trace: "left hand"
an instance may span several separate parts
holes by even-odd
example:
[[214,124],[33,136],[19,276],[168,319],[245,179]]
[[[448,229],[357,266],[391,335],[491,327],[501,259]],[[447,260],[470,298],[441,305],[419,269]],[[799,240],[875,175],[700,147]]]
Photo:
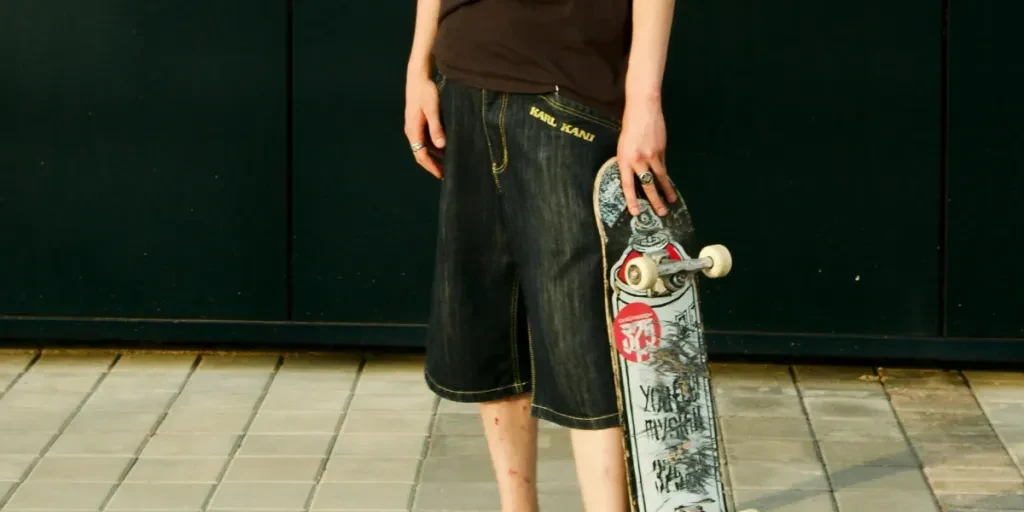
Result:
[[634,182],[634,176],[653,178],[646,183],[642,183],[642,188],[655,213],[660,216],[666,215],[669,211],[662,198],[673,204],[677,198],[668,176],[665,164],[666,136],[665,122],[660,98],[627,98],[617,150],[617,156],[623,192],[625,196],[628,210],[634,217],[640,213]]

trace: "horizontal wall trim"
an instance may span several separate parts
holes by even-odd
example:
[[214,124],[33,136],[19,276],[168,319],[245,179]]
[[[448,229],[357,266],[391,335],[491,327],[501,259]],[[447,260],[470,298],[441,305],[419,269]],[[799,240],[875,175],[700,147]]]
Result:
[[[0,316],[0,345],[46,347],[74,345],[133,346],[159,347],[164,345],[185,346],[215,346],[235,349],[268,348],[422,348],[426,326],[419,324],[401,324],[238,321],[218,320],[110,319]],[[963,365],[1024,364],[1024,339],[885,336],[823,333],[783,333],[709,330],[706,334],[711,358],[739,358],[756,360],[795,359],[851,360],[877,362],[896,361]]]

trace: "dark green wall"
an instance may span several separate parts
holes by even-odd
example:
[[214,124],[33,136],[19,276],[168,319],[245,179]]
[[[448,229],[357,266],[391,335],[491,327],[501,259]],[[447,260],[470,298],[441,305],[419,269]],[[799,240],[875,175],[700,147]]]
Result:
[[702,297],[709,328],[725,330],[924,336],[939,334],[940,139],[941,3],[930,0],[874,0],[837,5],[807,0],[766,2],[720,1],[679,2],[666,87],[666,107],[670,133],[669,166],[693,210],[698,231],[707,243],[723,242],[733,251],[737,270],[725,280],[705,280]]
[[286,262],[286,11],[284,2],[274,0],[150,2],[121,0],[5,0],[0,7],[0,313],[52,317],[119,317],[278,320],[285,318]]
[[1021,208],[1024,203],[1024,61],[1021,57],[1024,40],[1021,36],[1020,20],[1024,18],[1024,4],[1019,2],[984,0],[954,0],[951,7],[949,75],[949,153],[948,236],[949,256],[947,309],[949,335],[969,337],[1024,337],[1024,265],[1024,213]]
[[[414,13],[413,8],[385,8],[376,3],[323,0],[296,1],[295,15],[294,110],[294,293],[293,318],[298,321],[418,323],[424,322],[433,260],[435,219],[439,186],[435,180],[416,166],[403,134],[405,62],[411,42]],[[365,27],[361,30],[342,30],[338,27]]]
[[[411,37],[413,7],[327,0],[246,0],[158,2],[6,0],[0,8],[0,338],[418,345],[427,313],[438,184],[412,162],[402,132],[404,63]],[[1024,11],[1009,2],[952,2],[947,39],[941,0],[865,1],[840,6],[808,0],[762,3],[699,0],[678,3],[665,90],[671,172],[687,198],[704,242],[728,244],[737,260],[733,275],[721,281],[704,280],[704,305],[713,353],[878,356],[964,360],[1024,358],[1024,341],[1024,296],[1011,291],[1024,282],[1016,257],[1024,251],[1021,216],[1012,208],[1022,193],[1024,87],[1012,24]]]

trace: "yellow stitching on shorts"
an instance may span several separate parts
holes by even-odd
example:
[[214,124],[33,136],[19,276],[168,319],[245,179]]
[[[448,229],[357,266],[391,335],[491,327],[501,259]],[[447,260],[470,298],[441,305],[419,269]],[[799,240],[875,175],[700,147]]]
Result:
[[609,128],[615,130],[619,130],[620,126],[616,123],[613,123],[595,116],[591,115],[569,106],[561,103],[547,96],[538,96],[552,106],[552,107],[577,116]]
[[[514,382],[521,383],[521,379],[519,373],[518,358],[517,335],[518,306],[519,298],[518,290],[519,284],[518,278],[513,281],[512,294],[510,329],[511,360]],[[517,391],[522,391],[518,386]]]
[[524,384],[518,381],[512,384],[486,390],[470,391],[459,391],[450,389],[438,383],[430,374],[425,372],[425,376],[432,384],[446,392],[457,395],[476,395],[494,392],[516,387],[517,392]]
[[503,189],[502,188],[496,172],[494,170],[495,166],[494,161],[493,148],[489,136],[486,119],[486,90],[481,90],[481,128],[483,132],[488,149],[489,158],[491,161],[491,168],[492,177],[499,192]]
[[499,115],[499,129],[502,146],[503,159],[500,166],[494,166],[492,161],[492,168],[494,173],[500,173],[504,171],[508,164],[508,147],[505,126],[505,121],[508,99],[509,98],[507,93],[503,93],[501,105],[501,109]]
[[555,415],[566,418],[575,420],[586,421],[594,421],[609,418],[614,416],[618,416],[618,412],[596,417],[578,417],[561,413],[547,407],[539,405],[533,404],[532,406],[549,412]]
[[537,387],[534,353],[531,326],[527,318],[528,344],[529,346],[530,362],[531,382],[533,386],[533,393],[531,393],[530,403],[531,407],[535,406],[535,398]]

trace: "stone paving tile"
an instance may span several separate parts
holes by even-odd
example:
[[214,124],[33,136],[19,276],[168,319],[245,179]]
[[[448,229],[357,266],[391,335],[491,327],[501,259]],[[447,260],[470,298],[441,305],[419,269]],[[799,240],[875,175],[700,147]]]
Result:
[[744,462],[739,464],[735,463],[729,463],[730,479],[735,488],[762,489],[829,490],[830,488],[824,468],[818,463],[790,463],[768,462]]
[[809,416],[816,419],[861,420],[894,420],[894,413],[888,400],[883,396],[860,397],[840,396],[815,396],[803,398]]
[[103,377],[103,373],[89,372],[59,371],[55,369],[49,372],[36,370],[34,366],[32,370],[25,373],[15,384],[11,390],[27,390],[51,393],[77,393],[86,394]]
[[878,490],[883,492],[900,491],[928,493],[929,489],[928,483],[921,469],[916,467],[884,466],[853,466],[828,473],[835,491],[847,490],[858,491]]
[[911,492],[898,490],[887,490],[883,493],[876,490],[840,490],[835,492],[836,499],[839,505],[840,512],[891,511],[908,512],[940,512],[931,493],[926,491]]
[[57,350],[43,350],[40,356],[32,366],[32,372],[55,372],[59,373],[72,372],[101,373],[105,372],[114,364],[117,354],[113,352],[104,353],[99,351],[88,353],[83,353],[79,351]]
[[109,483],[59,482],[35,481],[24,483],[18,487],[3,508],[3,512],[15,512],[45,510],[98,510],[112,490],[116,484]]
[[83,434],[98,432],[133,432],[150,431],[163,416],[163,411],[147,410],[97,410],[83,411],[74,416],[73,420],[67,426],[64,433]]
[[[312,503],[311,510],[318,512],[359,510],[408,510],[408,506],[413,489],[413,483],[396,483],[388,482],[360,483],[328,482],[320,485],[316,490]],[[445,508],[458,510],[455,503],[442,503]],[[496,500],[489,503],[496,503]]]
[[826,466],[831,471],[836,471],[863,466],[880,466],[919,467],[920,463],[912,448],[903,440],[882,439],[874,441],[847,441],[833,440],[820,442],[819,447]]
[[26,432],[0,432],[0,457],[11,455],[29,455],[34,456],[39,455],[42,451],[50,442],[54,436],[52,434],[33,432],[30,431]]
[[200,510],[213,488],[213,485],[197,483],[144,483],[124,482],[117,489],[108,505],[107,510],[114,511],[137,512],[155,510]]
[[20,376],[20,373],[10,372],[5,372],[0,369],[0,397],[4,393],[6,389],[12,385]]
[[819,460],[817,448],[814,442],[807,440],[753,439],[744,439],[729,441],[724,447],[729,463],[752,462],[769,462],[811,464],[817,464]]
[[976,399],[969,388],[965,387],[944,390],[924,389],[889,389],[890,402],[895,409],[907,412],[933,412],[956,413],[970,413],[978,410],[978,404]]
[[407,483],[411,484],[417,481],[417,476],[421,462],[420,459],[414,458],[355,457],[347,457],[337,456],[330,459],[321,480],[323,482],[338,482],[357,483],[364,482]]
[[747,508],[753,508],[761,512],[835,512],[836,508],[831,493],[826,490],[809,491],[805,490],[798,490],[752,489],[738,488],[733,490],[734,494],[734,510],[741,510]]
[[813,396],[884,396],[885,392],[873,368],[864,367],[798,365],[792,368],[797,380],[797,385],[804,397]]
[[5,374],[12,373],[16,374],[25,370],[28,366],[37,356],[37,351],[32,350],[14,349],[0,349],[0,372]]
[[427,435],[401,434],[340,434],[337,439],[332,452],[332,456],[352,456],[369,457],[373,456],[386,457],[410,457],[421,458],[426,445]]
[[811,441],[813,437],[805,417],[767,417],[752,421],[744,417],[719,417],[719,423],[721,434],[726,443],[747,439],[773,439],[806,440]]
[[813,416],[810,419],[815,438],[822,442],[829,441],[848,441],[846,442],[888,440],[903,441],[905,437],[898,421],[894,418],[890,419],[885,417],[866,419],[855,418],[839,419],[830,418],[826,419]]
[[131,457],[116,457],[112,456],[100,457],[65,456],[47,454],[39,460],[37,464],[26,479],[30,481],[69,481],[92,482],[117,482],[132,461]]
[[325,461],[323,457],[291,457],[245,457],[233,459],[222,481],[228,482],[314,482]]
[[499,511],[497,489],[493,483],[447,482],[429,483],[422,483],[417,486],[413,509],[417,511],[440,510],[460,510]]
[[166,417],[157,432],[158,434],[187,433],[240,433],[244,432],[252,416],[251,411],[243,410],[231,410],[219,411],[182,409],[184,410],[172,410]]
[[110,372],[115,374],[124,373],[144,372],[150,374],[156,373],[167,374],[187,374],[199,358],[198,354],[190,353],[177,354],[173,353],[151,352],[123,353]]
[[413,395],[379,395],[357,394],[353,397],[348,411],[406,411],[429,412],[438,406],[438,398],[428,392],[421,392]]
[[63,410],[51,410],[32,408],[22,408],[8,407],[0,404],[0,433],[13,431],[18,432],[57,432],[70,416],[71,412]]
[[258,434],[320,434],[337,432],[339,423],[343,420],[344,416],[341,411],[269,411],[261,410],[254,418],[247,432]]
[[[430,412],[415,412],[407,413],[403,412],[369,411],[352,411],[347,414],[341,428],[341,434],[362,434],[379,433],[402,434],[428,434],[433,416]],[[482,425],[479,433],[482,434]]]
[[227,463],[227,457],[143,457],[138,459],[125,478],[125,482],[138,483],[200,483],[215,484]]
[[141,458],[152,457],[227,457],[238,443],[240,435],[232,433],[203,433],[185,432],[183,433],[158,433],[150,437],[140,456]]
[[203,354],[196,370],[196,374],[213,373],[272,373],[277,366],[281,356],[277,354],[253,354],[234,353],[230,354]]
[[25,474],[37,461],[37,457],[30,455],[5,455],[0,457],[0,481],[17,481],[21,480]]
[[165,393],[176,393],[180,391],[187,377],[187,374],[161,373],[148,373],[126,372],[122,373],[109,373],[95,392],[100,394],[109,392],[115,394],[123,392],[128,393],[142,392]]
[[724,394],[716,398],[717,411],[720,416],[747,417],[788,417],[803,418],[804,414],[799,397],[795,395],[747,394]]
[[313,483],[287,482],[226,482],[219,485],[210,504],[214,508],[220,508],[229,509],[233,508],[250,510],[255,509],[270,508],[290,510],[303,510],[313,489]]
[[335,437],[333,434],[254,434],[250,433],[246,435],[237,453],[236,457],[265,456],[327,457],[330,446]]

